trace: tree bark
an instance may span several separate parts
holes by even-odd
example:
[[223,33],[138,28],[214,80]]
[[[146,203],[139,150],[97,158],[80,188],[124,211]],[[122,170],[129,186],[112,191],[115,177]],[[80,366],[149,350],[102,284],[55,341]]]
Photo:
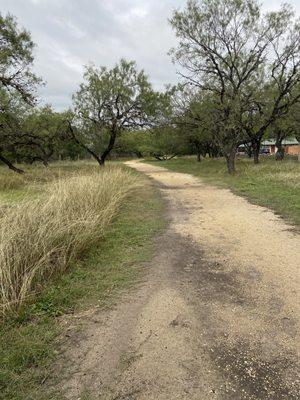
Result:
[[117,135],[117,130],[114,126],[111,130],[110,134],[110,138],[109,143],[107,147],[102,154],[100,158],[101,163],[99,164],[104,167],[107,156],[110,154],[110,153],[114,147],[115,142]]
[[3,163],[7,165],[9,169],[10,169],[17,173],[22,174],[25,172],[23,170],[16,167],[7,159],[0,154],[0,159]]
[[68,120],[69,133],[70,131],[73,140],[80,146],[84,149],[93,157],[94,157],[100,166],[104,165],[104,162],[102,165],[102,161],[100,157],[92,150],[78,139],[75,134],[74,130],[70,122]]
[[194,146],[196,150],[197,156],[197,161],[200,162],[201,162],[201,154],[202,146],[201,146],[199,141],[196,139],[192,141],[192,143]]
[[226,161],[227,165],[228,173],[232,175],[233,174],[236,172],[235,167],[236,148],[236,146],[235,145],[230,151],[225,154]]
[[135,151],[135,153],[138,159],[139,158],[143,158],[143,156],[141,152],[139,151]]
[[254,160],[254,164],[259,164],[260,160],[259,159],[259,152],[256,148],[254,152],[253,151],[254,158],[253,156]]
[[283,146],[282,145],[282,141],[280,140],[276,142],[277,151],[275,155],[275,156],[276,161],[282,161],[284,159],[285,151]]
[[261,139],[255,139],[251,141],[252,148],[253,154],[254,164],[258,164],[259,162],[259,158],[261,143]]
[[45,167],[49,167],[49,163],[47,159],[43,159],[42,162]]
[[253,153],[252,146],[253,145],[245,144],[245,148],[248,158],[252,158]]
[[284,159],[285,151],[283,145],[282,146],[283,137],[281,138],[279,134],[278,136],[275,145],[277,147],[277,151],[275,155],[276,162],[277,161],[282,161]]

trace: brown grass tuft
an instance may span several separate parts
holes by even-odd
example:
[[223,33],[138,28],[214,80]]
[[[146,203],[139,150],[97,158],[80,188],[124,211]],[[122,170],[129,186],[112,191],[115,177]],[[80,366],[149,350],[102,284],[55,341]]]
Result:
[[17,309],[27,298],[38,290],[51,275],[63,273],[71,261],[93,244],[98,241],[119,209],[125,196],[137,185],[137,181],[131,172],[119,167],[112,168],[108,167],[101,171],[94,171],[88,174],[78,174],[72,177],[60,179],[49,184],[44,194],[40,197],[31,201],[24,201],[5,210],[6,212],[0,216],[0,306],[4,314],[9,311]]

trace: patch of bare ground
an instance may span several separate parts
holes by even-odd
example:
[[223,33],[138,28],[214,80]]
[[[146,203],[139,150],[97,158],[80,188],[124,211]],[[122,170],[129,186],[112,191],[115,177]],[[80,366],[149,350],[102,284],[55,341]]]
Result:
[[59,376],[62,383],[59,388],[67,399],[148,400],[202,399],[235,400],[247,399],[260,400],[298,399],[300,391],[299,372],[299,296],[300,236],[270,211],[254,205],[224,189],[210,187],[190,175],[171,172],[164,169],[136,162],[128,162],[130,166],[150,176],[159,185],[167,203],[168,229],[158,238],[156,257],[146,267],[145,279],[113,309],[105,312],[95,310],[66,322],[66,335],[60,360],[53,368],[55,375]]

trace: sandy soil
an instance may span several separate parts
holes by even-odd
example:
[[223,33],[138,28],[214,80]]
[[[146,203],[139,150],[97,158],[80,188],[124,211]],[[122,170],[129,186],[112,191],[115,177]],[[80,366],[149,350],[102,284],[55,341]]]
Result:
[[284,399],[300,399],[299,336],[300,236],[271,211],[251,204],[227,190],[207,186],[191,175],[171,172],[162,168],[131,161],[127,164],[150,176],[159,186],[167,204],[168,228],[158,240],[156,256],[147,268],[145,281],[125,297],[120,305],[104,313],[93,309],[85,315],[76,316],[82,327],[79,334],[74,319],[67,330],[63,354],[55,370],[62,379],[66,399],[155,400],[195,399],[199,400]]

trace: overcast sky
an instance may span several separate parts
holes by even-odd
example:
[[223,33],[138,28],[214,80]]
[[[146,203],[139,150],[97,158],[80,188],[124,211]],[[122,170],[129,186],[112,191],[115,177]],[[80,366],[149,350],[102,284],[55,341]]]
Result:
[[[75,91],[82,79],[83,66],[89,63],[112,66],[122,57],[137,61],[139,67],[145,70],[156,89],[162,89],[166,83],[173,83],[177,82],[176,68],[172,64],[167,53],[170,48],[176,44],[176,40],[167,21],[174,9],[184,7],[186,0],[0,0],[0,11],[5,14],[9,12],[17,17],[19,24],[29,30],[36,45],[35,70],[48,84],[39,92],[42,100],[53,105],[57,110],[61,110],[70,105],[71,94]],[[277,9],[283,1],[279,0],[262,0],[265,9]],[[300,15],[300,0],[291,0],[290,2]]]

